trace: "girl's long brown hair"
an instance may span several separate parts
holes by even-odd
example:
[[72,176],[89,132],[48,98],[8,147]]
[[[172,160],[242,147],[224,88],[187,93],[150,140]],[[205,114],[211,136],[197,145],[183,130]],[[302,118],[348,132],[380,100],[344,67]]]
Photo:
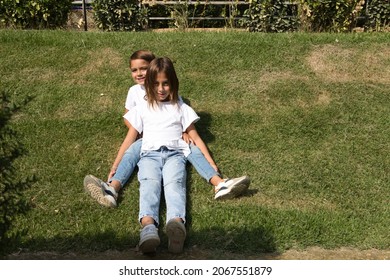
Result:
[[178,94],[179,86],[179,82],[174,68],[173,63],[168,57],[162,57],[152,60],[147,70],[144,86],[145,86],[147,100],[148,104],[154,107],[157,103],[157,90],[155,85],[158,73],[164,73],[168,79],[168,83],[170,87],[170,92],[168,96],[169,101],[173,104],[177,104],[179,98]]

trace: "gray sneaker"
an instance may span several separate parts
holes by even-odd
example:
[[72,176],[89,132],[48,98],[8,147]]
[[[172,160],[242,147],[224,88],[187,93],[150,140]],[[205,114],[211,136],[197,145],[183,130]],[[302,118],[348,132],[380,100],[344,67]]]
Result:
[[186,236],[186,231],[185,227],[183,223],[174,219],[172,219],[167,223],[166,227],[166,231],[168,238],[168,250],[169,252],[177,254],[182,252],[183,251],[184,243]]
[[92,175],[87,175],[84,179],[84,188],[87,193],[100,204],[106,207],[116,207],[117,205],[116,198],[117,200],[117,194],[112,193],[108,188],[109,188],[108,184]]
[[139,248],[142,253],[151,253],[155,252],[157,247],[160,243],[160,239],[158,234],[158,230],[155,225],[151,224],[146,226],[142,229],[142,230],[140,234]]
[[219,188],[215,195],[214,199],[217,200],[225,200],[234,198],[240,195],[249,188],[250,182],[250,178],[247,176],[243,176],[238,178],[228,179],[224,182],[219,184]]

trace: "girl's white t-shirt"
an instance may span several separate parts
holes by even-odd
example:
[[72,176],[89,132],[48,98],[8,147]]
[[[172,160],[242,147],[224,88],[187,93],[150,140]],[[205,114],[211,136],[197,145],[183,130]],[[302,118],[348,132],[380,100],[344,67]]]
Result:
[[200,119],[199,117],[193,109],[181,100],[176,105],[169,102],[160,102],[153,107],[147,103],[144,97],[145,95],[145,91],[141,95],[142,86],[136,85],[139,86],[137,90],[130,93],[130,88],[128,97],[129,103],[130,104],[134,104],[124,116],[139,133],[143,133],[141,152],[145,151],[158,150],[160,147],[165,146],[169,149],[183,151],[184,155],[188,156],[190,153],[189,145],[182,139],[182,133],[193,123],[194,123]]

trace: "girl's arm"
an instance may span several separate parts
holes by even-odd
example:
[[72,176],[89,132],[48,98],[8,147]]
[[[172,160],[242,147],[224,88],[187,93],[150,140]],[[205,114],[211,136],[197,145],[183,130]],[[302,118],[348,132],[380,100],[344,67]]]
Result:
[[201,151],[205,157],[206,159],[215,170],[218,171],[218,168],[216,164],[212,158],[205,143],[203,141],[199,135],[196,129],[194,124],[192,124],[187,128],[186,132],[190,137],[196,145]]
[[121,145],[116,158],[113,164],[110,172],[108,176],[108,180],[114,175],[119,164],[125,152],[130,146],[132,144],[133,144],[137,137],[138,133],[139,132],[130,125],[128,132],[124,140]]
[[189,136],[187,132],[183,132],[182,137],[182,138],[187,144],[191,144],[191,143],[195,145],[196,145],[192,138]]

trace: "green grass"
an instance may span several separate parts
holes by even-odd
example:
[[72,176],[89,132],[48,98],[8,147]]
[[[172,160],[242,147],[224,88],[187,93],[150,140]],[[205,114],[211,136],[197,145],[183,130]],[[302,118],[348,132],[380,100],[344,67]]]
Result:
[[[24,232],[19,243],[13,247],[34,251],[73,251],[117,249],[126,250],[136,246],[139,237],[138,210],[138,183],[135,175],[125,187],[118,209],[102,209],[84,193],[82,183],[85,175],[90,173],[105,179],[126,131],[122,119],[126,94],[132,83],[128,69],[128,57],[133,51],[143,48],[174,59],[180,82],[180,93],[202,117],[197,126],[224,175],[233,177],[248,174],[253,180],[247,195],[233,201],[215,202],[210,186],[190,166],[188,176],[188,234],[186,249],[194,246],[229,253],[252,254],[315,246],[326,248],[343,247],[389,249],[390,137],[390,34],[253,34],[241,32],[95,33],[52,31],[18,31],[0,30],[1,87],[13,90],[13,100],[18,101],[27,96],[35,97],[12,121],[29,154],[17,162],[18,173],[21,178],[35,173],[39,180],[26,194],[34,207],[24,216],[18,218],[15,227]],[[165,213],[163,207],[161,214],[163,222]],[[163,236],[162,249],[167,244]]]

